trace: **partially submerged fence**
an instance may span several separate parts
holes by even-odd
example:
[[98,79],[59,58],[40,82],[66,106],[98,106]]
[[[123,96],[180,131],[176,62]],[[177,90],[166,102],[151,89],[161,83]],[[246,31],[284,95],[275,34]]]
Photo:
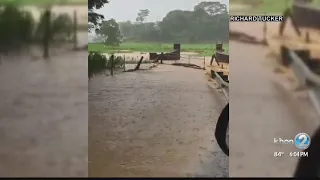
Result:
[[150,60],[156,60],[160,58],[163,60],[180,60],[181,48],[181,44],[173,44],[173,51],[168,53],[162,53],[164,52],[159,53],[153,52],[149,52],[149,56]]
[[281,50],[281,54],[282,64],[286,66],[291,66],[299,82],[300,86],[304,87],[308,91],[309,97],[317,112],[320,117],[320,74],[319,70],[320,70],[319,60],[311,58],[309,50],[292,50],[282,45]]
[[[107,56],[98,52],[89,52],[88,55],[88,74],[89,80],[93,75],[102,73],[103,72],[108,75],[113,75],[120,72],[129,72],[139,70],[149,69],[153,67],[154,67],[154,65],[153,61],[145,60],[144,61],[144,56],[140,56],[138,61],[128,58],[124,55],[125,56],[119,56],[112,54],[109,56]],[[149,65],[147,67],[143,67],[144,63]],[[130,59],[128,60],[125,59]]]
[[294,21],[299,27],[310,28],[320,29],[320,21],[316,19],[318,18],[316,17],[320,17],[320,8],[318,7],[312,6],[309,4],[297,3],[293,5],[292,12],[292,18]]
[[[41,49],[43,58],[48,58],[50,54],[50,50],[53,49],[65,50],[66,48],[60,45],[67,44],[71,44],[72,48],[69,49],[78,49],[77,32],[78,31],[77,14],[75,10],[73,13],[74,18],[65,13],[60,13],[56,14],[49,8],[44,9],[43,13],[38,17],[33,16],[31,10],[25,10],[13,4],[7,4],[5,5],[1,5],[2,11],[0,18],[1,39],[0,48],[1,53],[5,53],[7,54],[11,52],[15,53],[15,52],[23,50],[30,50],[34,47]],[[54,43],[59,44],[54,47],[53,46]],[[36,57],[39,55],[31,55]]]
[[[51,9],[46,9],[44,13],[45,19],[46,17],[45,24],[46,24],[45,27],[46,27],[45,34],[43,38],[43,45],[44,51],[43,56],[44,58],[48,58],[50,54],[49,55],[51,43],[53,37],[52,36],[53,33],[52,32],[53,28],[50,26],[54,23],[52,21],[52,17],[53,11],[52,13]],[[73,15],[71,23],[71,31],[70,33],[71,41],[70,41],[68,40],[60,43],[65,43],[69,44],[71,42],[72,46],[73,47],[69,50],[75,50],[84,49],[82,48],[88,49],[85,47],[78,47],[78,27],[77,12],[75,9],[73,12]]]
[[218,83],[219,87],[222,91],[227,100],[229,99],[229,79],[228,75],[224,75],[223,72],[217,72],[213,70],[211,70],[211,75],[212,79],[216,79],[217,83]]
[[[211,70],[211,77],[214,79],[216,79],[218,84],[227,100],[229,99],[229,75],[225,75],[224,72]],[[217,51],[211,58],[210,64],[211,66],[214,60],[215,60],[218,66],[222,68],[222,69],[224,68],[222,63],[230,64],[229,63],[229,55],[225,53],[224,54],[223,45],[221,44],[217,44],[216,47],[217,47],[216,51]]]

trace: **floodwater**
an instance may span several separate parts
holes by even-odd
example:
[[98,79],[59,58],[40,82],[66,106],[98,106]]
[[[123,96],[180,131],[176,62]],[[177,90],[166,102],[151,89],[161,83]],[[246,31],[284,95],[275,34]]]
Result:
[[[211,56],[203,56],[197,53],[191,52],[181,52],[181,55],[180,60],[167,60],[163,61],[165,64],[180,63],[194,64],[199,66],[202,67],[203,67],[210,64]],[[116,53],[113,55],[122,57],[127,61],[134,61],[138,62],[143,55],[144,59],[142,60],[149,60],[150,58],[149,53],[134,51],[135,52],[130,52]],[[106,53],[104,55],[108,57],[110,55]]]
[[[289,157],[289,153],[300,151],[293,145],[281,145],[273,143],[273,138],[292,139],[299,133],[303,132],[307,133],[311,136],[319,125],[319,118],[309,99],[307,92],[302,90],[296,91],[295,77],[291,73],[286,71],[275,73],[275,68],[279,66],[276,60],[268,55],[270,49],[260,46],[247,44],[231,41],[229,46],[233,47],[230,51],[231,60],[230,64],[236,68],[231,69],[231,77],[232,87],[229,92],[232,106],[230,113],[230,136],[232,140],[230,143],[230,157],[233,161],[230,165],[230,177],[292,177],[298,158]],[[230,23],[230,30],[247,33],[259,39],[262,37],[262,28],[263,23]],[[274,157],[273,152],[284,152],[284,157]],[[268,30],[275,32],[278,28],[272,29],[269,26]]]
[[[70,49],[61,52],[61,48],[55,53],[53,49],[49,52],[52,56],[49,61],[41,58],[42,52],[32,46],[30,54],[19,55],[7,57],[0,57],[0,160],[0,176],[31,177],[86,177],[88,173],[88,79],[87,51],[70,52]],[[60,8],[54,6],[53,11],[57,13],[66,12],[72,14],[74,9],[77,9],[79,23],[87,22],[85,15],[87,16],[87,6],[65,6]],[[87,32],[79,32],[78,37],[79,46],[87,45]],[[40,13],[39,9],[34,7],[23,7],[29,10],[34,14]]]
[[228,177],[228,159],[221,151],[215,141],[214,132],[216,122],[225,102],[221,100],[222,95],[218,96],[208,86],[204,71],[161,64],[152,70],[123,73],[112,76],[96,76],[91,79],[89,85],[89,176],[94,177],[191,177],[199,176],[204,177]]
[[64,176],[68,176],[83,177],[87,176],[88,130],[88,104],[87,52],[70,52],[62,55],[53,57],[49,60],[32,60],[22,56],[8,59],[2,59],[0,66],[0,157],[0,176],[22,176],[26,177],[35,176],[49,177]]

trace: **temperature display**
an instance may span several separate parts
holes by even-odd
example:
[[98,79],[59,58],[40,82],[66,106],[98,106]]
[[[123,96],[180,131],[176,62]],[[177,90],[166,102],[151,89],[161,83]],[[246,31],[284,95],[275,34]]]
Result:
[[282,157],[284,154],[284,152],[274,152],[274,157]]

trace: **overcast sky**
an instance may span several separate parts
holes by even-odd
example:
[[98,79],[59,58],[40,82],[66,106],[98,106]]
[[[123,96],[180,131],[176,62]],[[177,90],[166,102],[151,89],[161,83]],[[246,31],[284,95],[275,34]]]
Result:
[[[113,18],[117,21],[127,21],[125,20],[135,21],[135,20],[140,9],[150,9],[150,14],[146,21],[161,21],[164,16],[169,12],[176,9],[183,10],[193,10],[193,6],[205,0],[110,0],[110,2],[96,12],[104,15],[107,20]],[[215,0],[227,5],[229,9],[229,0]],[[211,0],[206,0],[209,1]]]

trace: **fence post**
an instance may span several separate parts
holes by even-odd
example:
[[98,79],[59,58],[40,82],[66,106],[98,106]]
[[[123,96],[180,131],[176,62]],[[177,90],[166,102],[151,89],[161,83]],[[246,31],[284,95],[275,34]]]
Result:
[[76,50],[78,46],[77,33],[77,25],[78,27],[77,22],[77,13],[75,9],[73,15],[74,16],[73,23],[73,49]]
[[126,71],[126,62],[125,55],[123,56],[124,64],[124,71]]
[[[210,66],[212,66],[213,63],[213,61],[215,59],[215,53],[212,55],[211,60],[210,60]],[[217,62],[217,63],[219,63]],[[219,65],[219,64],[218,65]]]
[[[264,22],[263,31],[263,42],[265,42],[266,44],[267,40],[267,22]],[[265,14],[266,16],[266,13]]]
[[111,63],[110,61],[111,65],[110,70],[111,72],[112,77],[114,73],[114,71],[113,73],[114,59],[114,55],[111,55],[110,59]]
[[142,56],[139,61],[135,68],[134,67],[135,72],[137,70],[139,70],[139,69],[144,57]]
[[204,70],[206,66],[205,65],[205,55],[203,60],[204,64]]
[[160,58],[160,63],[163,64],[164,57],[164,53],[162,52],[161,51]]
[[311,42],[309,34],[309,31],[307,31],[306,34],[305,42],[308,44]]
[[45,29],[43,36],[43,46],[44,50],[43,52],[43,56],[45,59],[49,58],[49,49],[50,39],[51,31],[50,33],[51,25],[51,9],[49,8],[47,8],[44,13],[44,17]]

